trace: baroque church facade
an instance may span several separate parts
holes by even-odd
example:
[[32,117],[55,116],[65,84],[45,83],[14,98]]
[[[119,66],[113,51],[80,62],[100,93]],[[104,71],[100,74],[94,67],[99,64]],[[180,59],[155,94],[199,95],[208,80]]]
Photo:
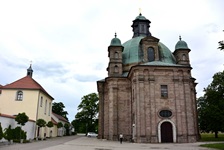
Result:
[[99,95],[99,124],[98,139],[118,140],[119,134],[122,133],[125,141],[131,141],[141,143],[160,143],[169,142],[173,143],[196,142],[199,137],[197,118],[196,99],[196,92],[195,88],[197,84],[191,74],[192,67],[191,67],[189,55],[190,50],[186,42],[180,39],[175,45],[175,49],[172,53],[158,38],[152,36],[149,30],[151,22],[140,14],[133,21],[132,27],[133,31],[133,38],[122,44],[116,36],[112,39],[108,49],[108,53],[109,61],[107,71],[109,76],[101,80],[97,81],[97,87]]

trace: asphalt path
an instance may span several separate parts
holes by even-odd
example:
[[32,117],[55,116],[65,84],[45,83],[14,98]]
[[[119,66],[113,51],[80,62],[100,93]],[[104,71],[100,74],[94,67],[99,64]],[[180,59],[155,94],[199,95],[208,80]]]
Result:
[[167,143],[169,144],[163,143],[161,144],[157,143],[151,144],[153,143],[137,143],[123,142],[121,145],[119,141],[111,141],[99,139],[92,137],[87,137],[83,135],[78,135],[74,136],[68,136],[51,138],[46,140],[40,141],[34,141],[30,143],[15,143],[11,145],[0,144],[0,150],[150,150],[182,150],[212,150],[208,148],[201,147],[198,145],[205,144],[205,142],[187,143]]
[[36,150],[43,149],[54,146],[60,145],[72,140],[82,137],[85,137],[81,135],[77,135],[79,136],[67,136],[51,138],[41,141],[43,140],[35,141],[37,140],[30,142],[32,143],[14,143],[11,145],[9,145],[5,143],[6,144],[1,144],[0,146],[0,150]]

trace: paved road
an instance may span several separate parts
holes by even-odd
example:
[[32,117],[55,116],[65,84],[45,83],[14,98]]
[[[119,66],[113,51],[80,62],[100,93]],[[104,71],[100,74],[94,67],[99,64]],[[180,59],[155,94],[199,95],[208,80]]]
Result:
[[24,144],[17,143],[13,143],[13,145],[4,145],[6,144],[2,145],[1,143],[0,148],[0,150],[39,150],[50,147],[58,145],[61,145],[69,141],[74,140],[78,138],[82,137],[84,136],[66,136],[62,137],[58,137],[45,140],[41,141],[42,140],[38,141],[34,141],[30,143],[22,143]]
[[0,150],[147,150],[159,150],[157,149],[164,150],[210,150],[207,148],[199,147],[200,144],[203,144],[201,143],[196,143],[170,144],[145,144],[133,143],[125,142],[122,144],[118,143],[120,142],[114,141],[101,140],[94,138],[90,138],[83,136],[68,136],[64,137],[60,137],[49,139],[45,141],[35,141],[31,143],[21,144],[16,144],[10,145],[0,146]]

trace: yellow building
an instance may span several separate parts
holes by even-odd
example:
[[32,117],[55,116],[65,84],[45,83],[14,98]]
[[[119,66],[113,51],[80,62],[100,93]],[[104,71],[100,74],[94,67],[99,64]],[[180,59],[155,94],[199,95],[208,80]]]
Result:
[[[27,76],[24,77],[16,81],[11,83],[4,86],[0,86],[0,113],[3,113],[9,115],[16,115],[19,113],[25,112],[26,114],[29,118],[30,119],[35,121],[39,119],[43,119],[47,122],[51,121],[52,103],[54,99],[39,83],[32,78],[33,71],[31,65],[30,66],[27,70]],[[36,138],[38,136],[42,138],[45,137],[43,136],[50,137],[50,128],[46,127],[41,128],[40,132],[38,134],[38,127],[36,126],[34,130]]]

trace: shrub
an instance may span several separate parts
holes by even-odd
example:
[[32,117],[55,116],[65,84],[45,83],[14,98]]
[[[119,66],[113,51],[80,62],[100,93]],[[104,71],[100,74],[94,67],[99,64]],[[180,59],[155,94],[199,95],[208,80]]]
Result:
[[4,133],[4,138],[8,140],[9,141],[13,139],[13,129],[12,131],[11,126],[10,124],[8,128],[5,128]]
[[0,141],[3,137],[3,133],[1,123],[0,121]]

